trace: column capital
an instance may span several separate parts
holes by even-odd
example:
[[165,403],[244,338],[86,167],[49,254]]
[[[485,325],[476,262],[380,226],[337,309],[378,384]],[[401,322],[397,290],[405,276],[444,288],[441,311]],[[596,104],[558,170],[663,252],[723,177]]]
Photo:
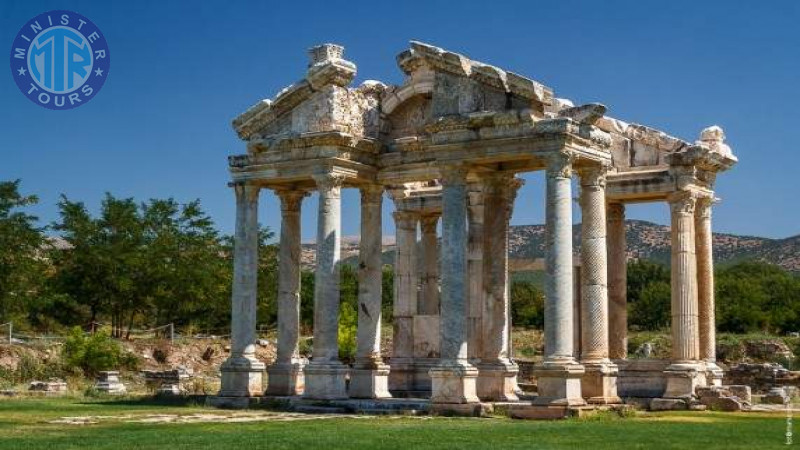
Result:
[[421,216],[420,221],[420,225],[423,233],[435,233],[436,229],[439,219],[439,214],[426,214]]
[[361,199],[362,203],[372,203],[372,204],[380,202],[385,188],[381,185],[369,184],[371,185],[364,185],[359,188],[361,195]]
[[279,197],[281,204],[281,211],[284,213],[295,212],[299,212],[303,198],[308,197],[309,193],[308,191],[296,189],[276,189],[275,194]]
[[403,210],[399,210],[392,213],[398,228],[416,228],[416,224],[420,217],[419,213],[415,211]]
[[607,203],[607,221],[625,221],[625,205],[622,203],[618,203]]
[[606,176],[608,171],[608,167],[601,165],[594,165],[583,167],[577,170],[580,180],[580,185],[583,187],[594,187],[592,186],[602,187],[606,187]]
[[550,154],[547,158],[547,164],[546,173],[548,178],[571,178],[572,174],[572,164],[574,157],[571,152],[556,152]]
[[710,219],[712,214],[712,206],[720,200],[711,196],[705,196],[697,199],[696,204],[695,214],[698,219]]
[[330,172],[326,173],[323,173],[311,175],[314,181],[320,191],[329,191],[336,188],[341,188],[347,176],[339,173]]
[[257,184],[245,182],[236,182],[234,183],[230,183],[230,186],[233,187],[237,198],[241,198],[249,202],[252,202],[257,200],[260,192],[260,188]]
[[671,210],[673,214],[694,214],[697,197],[692,191],[680,191],[670,195],[667,199],[670,205]]

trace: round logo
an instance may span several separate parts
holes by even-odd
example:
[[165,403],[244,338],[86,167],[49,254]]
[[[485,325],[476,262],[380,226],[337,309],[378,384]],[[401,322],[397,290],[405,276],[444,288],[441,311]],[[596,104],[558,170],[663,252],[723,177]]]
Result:
[[75,12],[63,10],[56,10],[41,14],[24,25],[13,41],[10,58],[12,75],[21,91],[33,102],[47,108],[56,110],[71,109],[84,104],[96,95],[106,80],[110,65],[110,55],[107,43],[99,28],[85,17]]

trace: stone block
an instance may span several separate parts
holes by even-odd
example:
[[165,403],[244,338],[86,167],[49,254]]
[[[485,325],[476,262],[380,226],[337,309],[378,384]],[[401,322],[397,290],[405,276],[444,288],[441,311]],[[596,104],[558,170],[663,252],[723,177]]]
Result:
[[341,363],[315,364],[313,362],[305,367],[305,388],[303,397],[311,399],[342,399],[347,398],[346,383],[346,377],[349,369]]
[[438,315],[418,315],[413,317],[413,356],[416,358],[439,358],[439,353],[440,338],[439,325],[440,320]]
[[97,380],[94,387],[97,391],[113,395],[121,395],[126,393],[127,391],[126,387],[119,381],[119,372],[115,371],[101,371],[98,375]]
[[581,385],[582,389],[582,396],[591,404],[617,404],[622,402],[617,393],[617,381],[618,369],[616,365],[612,364],[584,364],[585,370]]
[[223,397],[245,397],[260,396],[263,392],[262,384],[265,365],[254,358],[240,357],[232,357],[225,361],[221,366],[221,387],[218,396]]
[[650,403],[649,407],[651,411],[659,411],[682,410],[687,410],[689,405],[684,399],[672,398],[654,398]]
[[771,389],[767,393],[762,399],[762,403],[775,404],[785,404],[789,402],[789,397],[786,393],[785,389],[781,387],[776,387]]
[[434,415],[449,416],[482,417],[487,417],[492,414],[493,408],[491,404],[485,403],[463,403],[459,404],[449,403],[432,403],[429,411]]
[[302,395],[305,388],[304,363],[292,363],[288,364],[276,364],[270,365],[267,369],[268,376],[267,383],[266,395],[273,396],[289,396]]
[[586,404],[582,396],[581,379],[585,372],[584,367],[578,364],[550,365],[545,364],[536,367],[534,371],[537,381],[538,397],[534,401],[534,405],[568,406],[581,406]]
[[67,392],[67,384],[62,380],[51,380],[46,382],[40,381],[34,381],[30,383],[29,387],[29,391],[36,392],[40,392],[46,395],[59,395],[63,394]]
[[571,408],[564,406],[527,405],[517,405],[509,407],[509,417],[516,419],[539,420],[556,420],[569,418],[575,416],[575,410]]
[[507,364],[497,363],[499,364],[478,364],[478,370],[479,372],[476,387],[478,397],[485,401],[508,402],[516,401],[519,399],[516,393],[518,388],[516,378],[518,373],[518,369],[516,365],[511,363]]
[[348,389],[349,398],[363,398],[368,399],[387,398],[391,397],[388,387],[389,366],[383,365],[373,368],[367,368],[363,369],[357,368],[353,368],[350,372],[350,383]]
[[706,378],[704,368],[698,364],[671,364],[664,372],[667,382],[664,394],[664,398],[680,398],[693,396],[695,393],[695,389],[706,385]]
[[619,370],[617,377],[617,389],[619,397],[657,398],[663,396],[666,388],[666,378],[664,372],[665,368],[669,365],[669,362],[660,360],[640,359],[633,359],[629,360],[616,360]]
[[726,386],[723,386],[731,392],[731,394],[737,397],[743,401],[750,403],[752,403],[752,392],[750,386],[742,385],[730,385]]
[[478,403],[479,399],[476,392],[476,383],[478,372],[474,367],[466,365],[454,365],[447,366],[438,366],[431,369],[430,374],[432,382],[432,390],[431,401],[433,404],[438,403],[457,404],[464,403]]

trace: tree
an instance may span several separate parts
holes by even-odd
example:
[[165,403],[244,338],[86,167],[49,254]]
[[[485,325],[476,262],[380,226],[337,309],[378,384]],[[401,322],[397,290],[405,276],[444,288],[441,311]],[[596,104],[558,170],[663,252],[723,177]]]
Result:
[[654,331],[665,328],[670,326],[671,306],[670,270],[665,266],[655,262],[644,260],[630,261],[627,266],[627,296],[629,317],[628,321],[631,328],[641,330]]
[[38,198],[34,195],[24,195],[20,193],[20,180],[0,182],[0,323],[25,317],[27,310],[27,305],[41,293],[47,265],[41,254],[41,250],[45,242],[42,229],[36,226],[37,217],[27,213],[22,209],[37,204]]
[[544,294],[533,282],[520,280],[512,282],[510,293],[512,325],[532,328],[543,329],[544,323]]

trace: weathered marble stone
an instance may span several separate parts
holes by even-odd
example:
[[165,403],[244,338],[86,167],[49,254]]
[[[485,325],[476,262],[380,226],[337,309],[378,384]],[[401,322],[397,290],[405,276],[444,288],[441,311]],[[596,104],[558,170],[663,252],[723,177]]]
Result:
[[113,395],[119,395],[126,394],[127,392],[126,386],[119,381],[119,371],[100,371],[98,374],[94,389],[100,392]]
[[[351,88],[357,69],[338,44],[313,46],[305,75],[270,99],[262,99],[233,121],[234,130],[246,144],[246,153],[227,159],[238,199],[234,266],[231,357],[222,365],[222,390],[212,403],[245,408],[260,391],[263,364],[254,357],[257,254],[257,197],[262,186],[280,192],[284,203],[280,257],[278,356],[269,370],[269,395],[305,395],[312,400],[344,398],[348,369],[338,359],[339,274],[342,188],[360,188],[363,195],[356,358],[350,376],[349,396],[373,399],[386,396],[387,387],[399,395],[423,395],[431,388],[434,407],[464,414],[480,410],[477,398],[506,401],[515,399],[517,368],[511,356],[507,232],[513,197],[508,190],[516,173],[547,170],[545,358],[536,368],[540,409],[556,416],[580,410],[585,400],[598,403],[617,402],[615,391],[689,399],[700,387],[719,385],[721,372],[714,361],[713,272],[710,207],[717,175],[737,164],[720,127],[706,128],[694,144],[655,129],[605,116],[605,105],[575,105],[534,80],[429,44],[414,42],[396,58],[405,78],[396,86],[370,80]],[[672,312],[673,354],[669,365],[627,360],[625,203],[665,201],[672,206]],[[319,193],[313,358],[307,367],[298,356],[299,200],[291,198],[316,189]],[[393,345],[388,376],[380,350],[380,190],[390,191],[395,203],[396,240]],[[571,188],[573,168],[581,175],[582,245],[580,270],[573,270]],[[436,227],[441,216],[442,244],[438,250]],[[674,398],[661,401],[674,407]]]

